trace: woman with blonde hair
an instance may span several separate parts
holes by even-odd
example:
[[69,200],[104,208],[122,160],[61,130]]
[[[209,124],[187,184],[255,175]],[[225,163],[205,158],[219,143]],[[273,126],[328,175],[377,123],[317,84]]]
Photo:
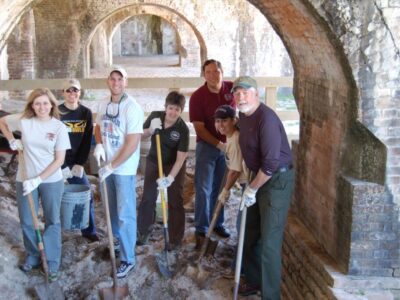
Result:
[[[31,214],[27,197],[28,193],[32,194],[37,214],[40,198],[42,203],[45,222],[45,227],[43,238],[49,271],[49,281],[57,280],[61,257],[61,233],[60,214],[61,202],[64,186],[61,166],[64,161],[66,150],[70,148],[69,137],[65,126],[59,119],[57,101],[48,88],[41,88],[31,91],[23,113],[8,115],[0,119],[0,129],[9,142],[11,149],[16,150],[23,150],[23,159],[20,163],[24,162],[23,166],[19,165],[16,180],[16,190],[18,209],[26,255],[25,262],[18,267],[26,273],[40,266],[40,253],[38,248]],[[12,132],[17,130],[21,131],[21,140],[15,139]]]

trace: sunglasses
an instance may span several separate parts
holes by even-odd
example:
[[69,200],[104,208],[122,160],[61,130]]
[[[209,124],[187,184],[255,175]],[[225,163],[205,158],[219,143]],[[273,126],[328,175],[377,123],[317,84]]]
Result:
[[72,87],[68,89],[64,92],[69,93],[74,93],[72,92],[77,93],[80,91],[80,90],[74,87]]

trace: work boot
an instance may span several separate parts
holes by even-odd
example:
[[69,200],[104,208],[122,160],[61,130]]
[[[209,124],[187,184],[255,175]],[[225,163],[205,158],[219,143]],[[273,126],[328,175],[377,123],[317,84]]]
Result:
[[204,241],[205,237],[205,233],[201,232],[197,232],[196,230],[195,235],[196,244],[195,246],[195,250],[200,250]]

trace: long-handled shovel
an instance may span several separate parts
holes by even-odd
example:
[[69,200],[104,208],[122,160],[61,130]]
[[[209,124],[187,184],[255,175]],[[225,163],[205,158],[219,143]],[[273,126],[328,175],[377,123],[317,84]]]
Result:
[[[65,299],[64,295],[58,282],[54,282],[49,284],[49,279],[48,281],[49,273],[48,266],[42,236],[40,231],[39,224],[36,214],[34,203],[31,193],[28,193],[27,196],[32,218],[37,241],[37,245],[40,253],[43,270],[45,274],[45,284],[40,284],[35,286],[34,289],[36,294],[40,300]],[[25,162],[22,150],[18,150],[20,166],[22,173],[23,180],[27,179],[25,167]]]
[[[163,230],[165,245],[164,251],[163,255],[156,255],[156,260],[160,271],[163,276],[168,278],[172,277],[172,272],[171,272],[168,260],[169,237],[168,230],[168,226],[166,206],[166,196],[167,192],[166,189],[160,189],[159,192],[160,192],[162,212],[163,226]],[[155,137],[156,141],[157,157],[158,166],[159,178],[164,178],[162,162],[161,147],[159,131],[157,129]]]
[[[239,286],[242,261],[243,247],[245,231],[246,222],[247,214],[247,209],[246,205],[244,205],[241,216],[239,236],[237,251],[236,257],[235,274],[234,283],[233,300],[237,300]],[[251,179],[253,173],[251,172],[250,172],[248,177],[248,181],[247,185],[248,185]]]
[[[212,240],[211,236],[216,224],[219,215],[221,210],[224,205],[224,203],[218,200],[215,206],[210,224],[207,232],[201,247],[200,253],[195,266],[188,266],[187,271],[188,275],[195,274],[195,279],[197,283],[200,288],[204,288],[210,280],[209,272],[205,271],[202,266],[201,262],[204,256],[212,256],[215,252],[216,248],[218,244],[218,240]],[[221,183],[220,191],[224,185],[226,180],[227,172],[225,172],[223,179]]]
[[[100,193],[102,197],[104,207],[104,211],[106,218],[107,231],[108,237],[109,247],[109,251],[111,259],[112,270],[113,280],[113,286],[110,288],[105,288],[101,289],[100,294],[102,299],[106,300],[113,299],[123,299],[129,294],[129,290],[127,284],[125,284],[122,286],[118,286],[117,281],[117,276],[116,259],[114,249],[113,237],[110,217],[109,208],[107,188],[105,180],[99,183],[102,189],[102,193]],[[100,163],[99,166],[100,169]]]

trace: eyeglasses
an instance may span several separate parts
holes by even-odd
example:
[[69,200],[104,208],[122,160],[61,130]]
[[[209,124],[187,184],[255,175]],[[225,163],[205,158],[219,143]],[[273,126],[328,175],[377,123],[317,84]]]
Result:
[[77,93],[80,91],[80,90],[74,87],[72,87],[64,91],[67,93],[74,93],[72,92]]

